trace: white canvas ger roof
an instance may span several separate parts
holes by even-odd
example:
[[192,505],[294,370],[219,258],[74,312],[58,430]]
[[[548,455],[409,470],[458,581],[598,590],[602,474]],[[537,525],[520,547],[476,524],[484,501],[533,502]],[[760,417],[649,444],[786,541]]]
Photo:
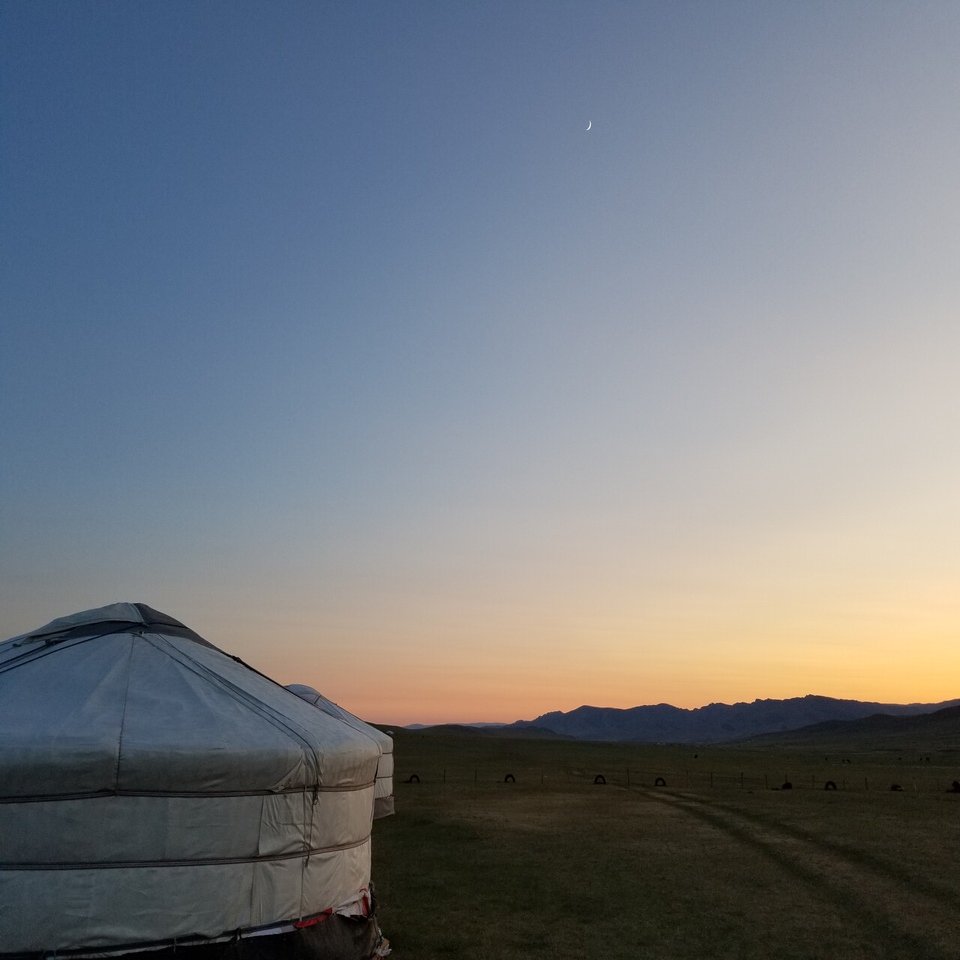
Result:
[[108,952],[155,944],[289,930],[292,923],[333,909],[349,912],[365,901],[370,878],[370,843],[375,777],[381,752],[371,738],[344,721],[319,710],[206,641],[179,622],[142,604],[119,603],[56,620],[33,632],[0,643],[0,837],[0,953],[67,951]]

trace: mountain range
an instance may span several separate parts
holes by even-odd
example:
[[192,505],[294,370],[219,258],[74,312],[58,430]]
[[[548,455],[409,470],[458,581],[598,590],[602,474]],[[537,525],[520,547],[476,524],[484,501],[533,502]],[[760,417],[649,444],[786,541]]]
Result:
[[518,721],[503,728],[503,733],[539,730],[546,730],[558,735],[587,740],[675,743],[716,743],[740,740],[760,735],[785,732],[827,722],[859,720],[879,714],[895,717],[917,716],[960,705],[960,699],[936,703],[888,704],[808,695],[784,700],[764,699],[732,704],[714,703],[699,708],[687,709],[664,704],[623,708],[598,707],[585,705],[568,712],[556,711],[544,714],[530,721]]

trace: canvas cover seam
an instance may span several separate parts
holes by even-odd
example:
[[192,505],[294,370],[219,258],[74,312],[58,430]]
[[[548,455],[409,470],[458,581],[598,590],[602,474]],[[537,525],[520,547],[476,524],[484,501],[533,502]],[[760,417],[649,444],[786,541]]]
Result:
[[376,786],[376,780],[371,780],[361,784],[301,786],[291,787],[281,789],[188,791],[168,790],[142,790],[120,789],[79,792],[60,794],[41,794],[17,796],[0,796],[0,804],[68,801],[73,800],[101,799],[119,797],[196,798],[215,798],[246,797],[300,794],[304,789],[315,790],[319,793],[345,793],[362,791]]
[[170,867],[212,866],[281,861],[301,858],[306,860],[313,855],[346,851],[368,844],[371,840],[368,836],[359,840],[348,843],[308,849],[284,854],[194,859],[131,861],[59,862],[20,862],[0,863],[0,871],[88,870]]

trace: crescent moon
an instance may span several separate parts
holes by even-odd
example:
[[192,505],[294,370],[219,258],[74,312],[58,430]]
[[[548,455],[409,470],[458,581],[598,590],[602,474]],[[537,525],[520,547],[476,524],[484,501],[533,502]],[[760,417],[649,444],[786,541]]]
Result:
[[588,125],[587,123],[586,131],[590,131],[592,126],[592,121],[588,119]]

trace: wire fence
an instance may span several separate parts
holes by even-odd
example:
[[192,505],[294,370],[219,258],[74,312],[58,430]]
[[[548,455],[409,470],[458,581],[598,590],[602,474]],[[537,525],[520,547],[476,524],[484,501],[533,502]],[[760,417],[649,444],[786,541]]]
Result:
[[496,768],[488,765],[470,768],[427,766],[396,770],[395,783],[417,785],[483,786],[497,783],[521,787],[604,786],[631,789],[738,790],[804,790],[872,792],[879,791],[921,794],[955,794],[960,798],[960,770],[955,776],[939,771],[876,769],[862,772],[825,770],[740,771],[672,768],[651,769],[637,768],[614,768],[580,769],[513,767]]

